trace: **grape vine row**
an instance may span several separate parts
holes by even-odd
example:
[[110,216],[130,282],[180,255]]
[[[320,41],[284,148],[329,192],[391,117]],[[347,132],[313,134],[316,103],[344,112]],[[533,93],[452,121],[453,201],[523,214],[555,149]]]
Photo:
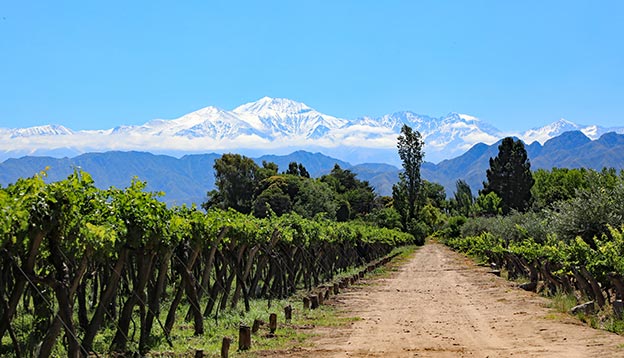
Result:
[[[322,219],[308,220],[294,214],[259,219],[233,211],[212,210],[208,212],[186,207],[169,208],[158,199],[158,193],[145,191],[145,183],[135,180],[125,189],[98,190],[88,173],[77,170],[64,181],[46,184],[42,175],[20,180],[0,190],[0,289],[1,303],[0,338],[10,337],[15,355],[37,345],[40,358],[50,356],[55,345],[63,344],[70,357],[84,356],[92,352],[96,336],[104,327],[114,327],[116,332],[109,346],[110,351],[126,352],[130,343],[137,344],[141,353],[148,352],[155,324],[159,325],[168,340],[176,320],[176,315],[186,314],[193,323],[194,334],[201,336],[215,313],[244,301],[248,310],[250,298],[284,298],[303,288],[310,289],[352,267],[380,258],[397,246],[413,242],[413,236],[401,232],[354,223],[340,223]],[[31,315],[34,327],[25,341],[15,334],[14,325],[16,317]],[[180,313],[181,302],[188,302],[189,312]]]

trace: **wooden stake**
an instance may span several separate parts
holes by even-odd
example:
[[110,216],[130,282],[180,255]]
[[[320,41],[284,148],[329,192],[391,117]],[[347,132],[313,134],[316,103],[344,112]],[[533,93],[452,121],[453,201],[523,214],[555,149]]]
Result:
[[293,306],[289,305],[285,307],[284,306],[284,311],[285,319],[287,322],[291,320],[292,318],[292,307]]
[[222,341],[221,352],[221,358],[228,358],[230,345],[231,345],[231,338],[227,337],[224,337]]
[[309,297],[304,297],[303,299],[303,303],[304,309],[310,309],[310,301]]
[[252,327],[252,333],[256,333],[259,329],[259,328],[264,322],[259,319],[254,319],[254,321]]
[[315,309],[319,307],[319,304],[318,295],[312,295],[309,297],[310,303],[310,307],[311,309]]
[[196,350],[195,353],[195,358],[203,358],[204,354],[203,356],[203,350]]
[[334,295],[338,295],[340,291],[340,288],[338,283],[334,283],[333,286],[333,291]]
[[244,325],[240,325],[239,330],[239,351],[243,351],[247,350],[251,348],[251,328],[248,326]]
[[275,333],[277,326],[277,314],[273,313],[271,313],[269,319],[269,325],[270,333],[273,334]]

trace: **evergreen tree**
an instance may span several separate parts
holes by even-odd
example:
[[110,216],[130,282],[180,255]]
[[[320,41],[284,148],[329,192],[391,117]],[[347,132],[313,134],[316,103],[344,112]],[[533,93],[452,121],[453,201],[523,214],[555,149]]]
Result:
[[298,167],[299,171],[299,175],[302,177],[306,178],[310,178],[310,175],[306,168],[302,165],[304,164],[299,163]]
[[519,140],[514,141],[512,137],[508,137],[503,139],[498,148],[500,153],[494,158],[490,158],[490,167],[487,171],[487,182],[484,182],[484,189],[480,192],[485,195],[492,192],[496,193],[502,200],[502,208],[503,214],[507,214],[513,209],[524,213],[529,207],[531,203],[531,191],[534,181],[530,167],[530,163],[523,143]]
[[309,173],[303,164],[295,162],[290,162],[288,168],[284,173],[284,174],[288,174],[292,175],[299,176],[306,178],[310,178],[310,174]]
[[297,163],[298,162],[290,162],[288,166],[288,169],[283,173],[286,174],[297,176],[300,176],[299,167]]

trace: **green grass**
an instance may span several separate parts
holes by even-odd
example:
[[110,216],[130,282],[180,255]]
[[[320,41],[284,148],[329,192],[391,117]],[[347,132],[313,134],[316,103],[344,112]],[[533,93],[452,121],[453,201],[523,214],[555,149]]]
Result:
[[[306,295],[306,291],[300,291],[287,300],[271,300],[271,308],[267,299],[249,301],[251,310],[245,313],[242,301],[235,309],[220,312],[217,325],[214,320],[205,322],[205,334],[200,337],[194,337],[192,324],[184,321],[183,316],[188,307],[180,307],[176,322],[171,337],[173,341],[174,347],[170,349],[163,337],[153,346],[148,356],[177,356],[181,357],[192,356],[197,349],[202,349],[206,357],[219,357],[220,348],[223,337],[232,337],[232,344],[230,348],[230,357],[253,357],[255,352],[287,349],[298,346],[305,346],[314,333],[311,327],[341,327],[357,321],[360,317],[347,317],[339,315],[332,305],[321,305],[318,309],[312,310],[303,309],[302,297]],[[367,274],[367,278],[384,277],[394,271],[417,249],[414,245],[395,249],[393,253],[399,253],[388,265],[378,268]],[[256,334],[252,334],[252,349],[248,352],[237,352],[238,344],[238,329],[240,324],[252,325],[255,318],[267,322]],[[278,328],[275,335],[271,336],[268,329],[269,314],[276,313],[278,317]],[[346,271],[336,276],[333,281],[338,282],[341,278],[355,275],[362,267],[358,267]],[[293,308],[292,322],[285,322],[285,318],[283,308],[290,304]],[[159,326],[153,329],[153,336],[163,336]],[[358,280],[358,285],[368,284]]]
[[550,300],[549,307],[554,309],[558,312],[563,313],[569,313],[572,308],[578,304],[575,296],[571,294],[561,293],[563,292],[558,292],[553,296],[549,296]]

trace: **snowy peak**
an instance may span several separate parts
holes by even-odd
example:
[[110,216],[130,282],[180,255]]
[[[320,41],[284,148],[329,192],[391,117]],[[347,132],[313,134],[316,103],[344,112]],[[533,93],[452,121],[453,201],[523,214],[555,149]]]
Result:
[[398,133],[403,125],[406,124],[414,129],[421,131],[421,132],[430,127],[435,127],[439,119],[434,118],[409,111],[403,111],[385,115],[379,118],[365,117],[360,118],[353,122],[354,125],[358,125],[382,128],[388,128]]
[[289,99],[279,98],[263,97],[257,101],[244,104],[233,110],[234,113],[254,114],[263,117],[269,117],[278,114],[284,115],[289,114],[291,115],[304,113],[312,110],[313,109],[303,103],[295,101]]
[[284,149],[301,149],[317,151],[322,147],[326,154],[338,156],[343,160],[361,163],[382,159],[390,163],[397,163],[396,140],[402,126],[406,124],[421,133],[425,143],[426,161],[437,162],[460,155],[478,143],[492,144],[509,134],[522,139],[527,143],[537,142],[544,143],[549,139],[571,130],[580,131],[589,138],[596,139],[610,130],[624,134],[624,128],[604,128],[597,126],[582,126],[563,119],[541,128],[534,128],[522,133],[504,133],[479,118],[466,114],[453,112],[439,117],[423,115],[407,110],[377,117],[364,117],[356,119],[343,119],[320,112],[304,103],[284,98],[263,97],[256,101],[243,104],[232,110],[226,110],[211,106],[200,109],[173,119],[156,119],[140,125],[122,126],[107,130],[74,131],[59,125],[52,125],[18,129],[0,128],[0,160],[32,152],[53,154],[70,147],[77,152],[119,150],[137,150],[164,153],[200,153],[208,151],[231,151],[278,152]]
[[477,118],[476,117],[465,114],[457,113],[452,113],[452,115],[455,115],[461,119],[467,122],[479,122],[481,121]]
[[349,121],[324,114],[315,110],[303,103],[287,99],[265,97],[257,101],[245,104],[238,107],[232,111],[242,119],[249,123],[255,123],[256,128],[264,130],[269,140],[290,141],[304,139],[318,139],[330,132],[330,131],[342,128]]
[[548,140],[561,134],[565,132],[572,131],[580,130],[580,127],[576,124],[566,120],[562,118],[562,119],[540,128],[533,128],[528,130],[521,135],[522,140],[527,143],[532,143],[536,141],[543,144]]
[[61,125],[45,125],[41,126],[37,126],[25,128],[11,129],[8,131],[11,138],[41,136],[71,135],[73,131]]
[[565,132],[576,131],[580,131],[591,140],[595,140],[604,134],[609,132],[624,133],[624,127],[616,127],[606,128],[595,125],[580,125],[562,118],[562,119],[542,127],[530,129],[518,136],[527,143],[537,142],[544,144],[550,139],[559,136]]

